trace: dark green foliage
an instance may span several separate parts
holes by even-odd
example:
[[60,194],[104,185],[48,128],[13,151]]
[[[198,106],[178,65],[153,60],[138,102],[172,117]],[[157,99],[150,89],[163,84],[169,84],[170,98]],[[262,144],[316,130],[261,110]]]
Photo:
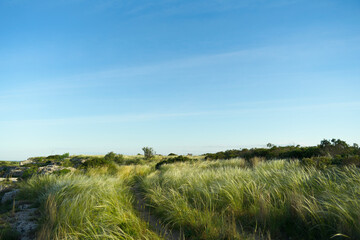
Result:
[[0,167],[16,166],[20,165],[19,164],[19,162],[13,161],[0,161]]
[[71,170],[67,169],[61,169],[63,170],[54,171],[53,174],[58,175],[58,176],[65,175],[71,172]]
[[307,166],[313,166],[318,168],[319,169],[324,169],[329,166],[333,163],[333,159],[330,157],[321,156],[321,157],[304,158],[302,159],[302,163]]
[[[125,160],[123,155],[121,154],[117,154],[113,152],[109,152],[103,157],[86,157],[88,156],[82,157],[75,157],[70,160],[76,168],[77,167],[84,169],[91,168],[95,167],[108,166],[115,163],[120,165],[127,164],[127,160]],[[85,160],[84,162],[79,164],[81,161]]]
[[167,155],[169,156],[176,156],[178,155],[174,153],[170,153],[170,154]]
[[149,147],[143,147],[142,150],[143,150],[145,159],[148,160],[153,158],[155,154],[155,150],[154,152],[153,148]]
[[38,168],[37,166],[32,166],[28,168],[23,172],[22,179],[27,179],[34,175],[37,172]]
[[145,163],[143,161],[143,158],[142,157],[138,157],[136,158],[124,159],[121,163],[121,165],[132,165]]
[[16,231],[10,227],[8,226],[4,227],[0,227],[0,240],[16,240],[20,239],[20,234]]
[[[36,165],[41,166],[45,166],[50,164],[53,163],[60,165],[67,166],[72,166],[70,162],[69,164],[70,159],[68,158],[70,157],[69,153],[64,153],[66,154],[58,155],[50,155],[46,157],[35,157],[31,158]],[[31,164],[27,164],[24,166],[31,166],[35,164],[29,163]]]
[[112,162],[109,160],[105,160],[107,159],[99,157],[95,157],[88,160],[80,165],[80,168],[86,169],[89,168],[99,167],[110,164]]
[[0,174],[1,176],[5,176],[8,172],[9,171],[9,167],[5,166],[4,167],[0,167]]
[[73,161],[72,162],[70,158],[67,158],[62,161],[61,162],[61,166],[66,167],[75,167],[75,165]]
[[116,156],[117,155],[113,152],[109,152],[109,153],[105,155],[104,159],[108,161],[114,161],[114,160]]
[[263,148],[244,149],[240,150],[229,150],[212,154],[206,154],[206,159],[223,159],[240,158],[244,158],[248,160],[255,157],[260,157],[264,158],[268,160],[271,159],[279,159],[288,158],[301,159],[305,157],[311,157],[320,155],[320,151],[318,147],[306,147],[290,146],[280,147],[274,146],[271,149]]
[[316,166],[319,161],[319,167],[329,161],[324,159],[318,160],[317,157],[328,157],[332,160],[330,164],[344,165],[353,164],[360,166],[360,150],[357,144],[350,146],[344,141],[337,139],[328,140],[324,139],[318,146],[305,147],[295,146],[276,146],[272,144],[266,145],[271,148],[258,148],[235,150],[229,150],[212,154],[206,154],[206,159],[220,159],[243,158],[249,161],[251,158],[258,157],[265,158],[266,160],[277,159],[301,159],[307,158],[304,162],[310,163],[312,160]]
[[156,164],[155,169],[159,170],[161,166],[165,164],[169,164],[177,162],[187,162],[192,161],[192,159],[188,157],[180,155],[180,156],[175,157],[173,158],[169,158],[160,162]]
[[112,161],[116,163],[121,164],[123,162],[124,158],[122,154],[117,154],[113,152],[109,152],[109,153],[105,155],[104,159],[107,161],[111,161],[110,162]]
[[337,155],[334,159],[334,164],[341,165],[354,165],[358,167],[360,167],[360,155],[350,155],[342,157],[342,156]]
[[64,160],[64,159],[69,157],[69,153],[64,153],[66,154],[58,155],[50,155],[44,159],[49,160],[59,161]]

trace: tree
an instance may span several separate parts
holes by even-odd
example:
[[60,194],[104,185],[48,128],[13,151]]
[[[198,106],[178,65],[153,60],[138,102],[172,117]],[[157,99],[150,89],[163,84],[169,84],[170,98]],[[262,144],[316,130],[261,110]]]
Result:
[[271,148],[275,146],[274,144],[270,143],[269,142],[266,146],[269,148]]
[[143,150],[145,159],[149,160],[150,159],[154,157],[155,153],[156,152],[152,149],[154,148],[148,147],[143,147],[142,150]]
[[114,152],[109,152],[109,153],[105,155],[104,159],[108,161],[113,161],[115,159],[116,155]]
[[322,148],[325,148],[331,146],[330,140],[329,142],[327,139],[323,139],[320,144],[319,146]]

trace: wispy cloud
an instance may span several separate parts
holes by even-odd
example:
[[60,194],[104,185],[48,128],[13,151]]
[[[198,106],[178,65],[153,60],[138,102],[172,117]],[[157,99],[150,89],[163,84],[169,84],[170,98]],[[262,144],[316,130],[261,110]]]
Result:
[[[349,43],[353,43],[359,40],[359,37],[348,39],[333,39],[310,44],[308,43],[301,44],[275,45],[244,49],[234,51],[219,53],[213,53],[182,58],[169,59],[153,63],[138,65],[120,66],[102,70],[76,74],[62,77],[53,77],[31,80],[27,84],[20,87],[18,86],[12,89],[4,89],[0,90],[0,100],[21,96],[53,94],[62,90],[92,88],[107,86],[114,84],[119,85],[132,83],[144,81],[144,76],[153,76],[152,82],[161,81],[156,78],[157,74],[172,74],[177,70],[184,70],[192,68],[199,68],[203,66],[211,66],[225,63],[229,65],[234,64],[240,67],[249,63],[257,63],[265,62],[269,63],[279,61],[290,61],[293,59],[305,59],[333,54],[337,54],[341,49],[348,48]],[[250,73],[255,77],[264,77],[266,73],[262,73],[257,71]],[[286,75],[286,69],[282,69],[281,73],[275,73]],[[314,55],[314,48],[316,48],[316,55]],[[353,47],[358,45],[351,44]],[[297,74],[305,74],[300,72]],[[294,69],[291,73],[294,74]]]
[[185,112],[171,112],[155,113],[135,114],[113,115],[90,116],[82,117],[57,118],[51,119],[36,119],[24,120],[4,121],[0,121],[0,125],[10,125],[33,126],[31,125],[40,126],[72,125],[93,124],[109,124],[114,123],[137,122],[155,121],[176,119],[183,118],[191,118],[205,116],[231,116],[245,114],[253,114],[260,113],[265,114],[277,112],[281,113],[286,112],[296,112],[303,111],[308,113],[310,112],[324,110],[331,110],[335,111],[347,108],[347,109],[360,110],[360,101],[356,101],[352,102],[336,102],[320,104],[297,105],[287,106],[278,106],[274,107],[268,106],[254,107],[254,105],[244,106],[241,108],[234,108],[226,110],[201,111]]

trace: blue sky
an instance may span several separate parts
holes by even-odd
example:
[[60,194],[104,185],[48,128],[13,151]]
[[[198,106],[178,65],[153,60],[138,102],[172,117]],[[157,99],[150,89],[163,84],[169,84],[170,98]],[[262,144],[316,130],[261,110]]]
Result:
[[356,0],[271,0],[230,0],[226,1],[214,0],[187,1],[167,0],[154,1],[86,0],[30,1],[20,0],[0,0],[0,160],[21,160],[31,156],[69,152],[73,154],[102,154],[112,151],[125,154],[137,154],[145,146],[152,146],[160,155],[172,152],[197,154],[235,148],[262,146],[269,142],[279,145],[293,144],[316,145],[324,138],[340,138],[350,143],[360,143],[360,17],[360,2]]

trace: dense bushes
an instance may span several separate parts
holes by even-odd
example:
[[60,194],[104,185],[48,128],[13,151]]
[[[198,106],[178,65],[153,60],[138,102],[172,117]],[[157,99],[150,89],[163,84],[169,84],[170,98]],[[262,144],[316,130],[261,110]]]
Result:
[[107,161],[112,161],[119,164],[123,162],[124,158],[122,154],[116,154],[113,152],[109,152],[109,153],[105,155],[104,159]]
[[327,167],[332,164],[333,161],[331,157],[327,157],[323,156],[321,157],[303,158],[302,161],[303,164],[307,166],[311,166],[315,167],[319,169],[323,169]]
[[155,169],[159,170],[161,166],[165,164],[168,164],[178,162],[186,162],[191,161],[193,160],[188,157],[180,155],[180,156],[175,157],[166,159],[156,164]]
[[221,159],[242,158],[249,160],[254,157],[259,157],[267,159],[265,160],[278,159],[298,159],[303,160],[308,163],[311,161],[324,163],[324,159],[317,159],[317,157],[329,157],[331,160],[326,161],[330,164],[344,165],[353,164],[360,166],[360,147],[356,144],[350,146],[344,141],[337,139],[328,140],[324,139],[319,145],[307,147],[293,146],[276,146],[268,144],[269,148],[258,148],[235,150],[229,150],[212,154],[211,153],[205,154],[206,159]]
[[117,154],[113,152],[110,152],[103,157],[93,157],[83,162],[79,167],[85,169],[90,168],[104,166],[105,166],[109,165],[113,163],[122,164],[125,162],[124,158],[122,154]]
[[81,164],[80,168],[86,169],[89,168],[97,167],[107,165],[111,163],[111,161],[107,159],[100,157],[95,157],[89,160],[88,160]]
[[34,175],[36,173],[37,173],[38,168],[39,167],[34,166],[30,167],[25,170],[24,171],[22,177],[22,179],[27,179]]

